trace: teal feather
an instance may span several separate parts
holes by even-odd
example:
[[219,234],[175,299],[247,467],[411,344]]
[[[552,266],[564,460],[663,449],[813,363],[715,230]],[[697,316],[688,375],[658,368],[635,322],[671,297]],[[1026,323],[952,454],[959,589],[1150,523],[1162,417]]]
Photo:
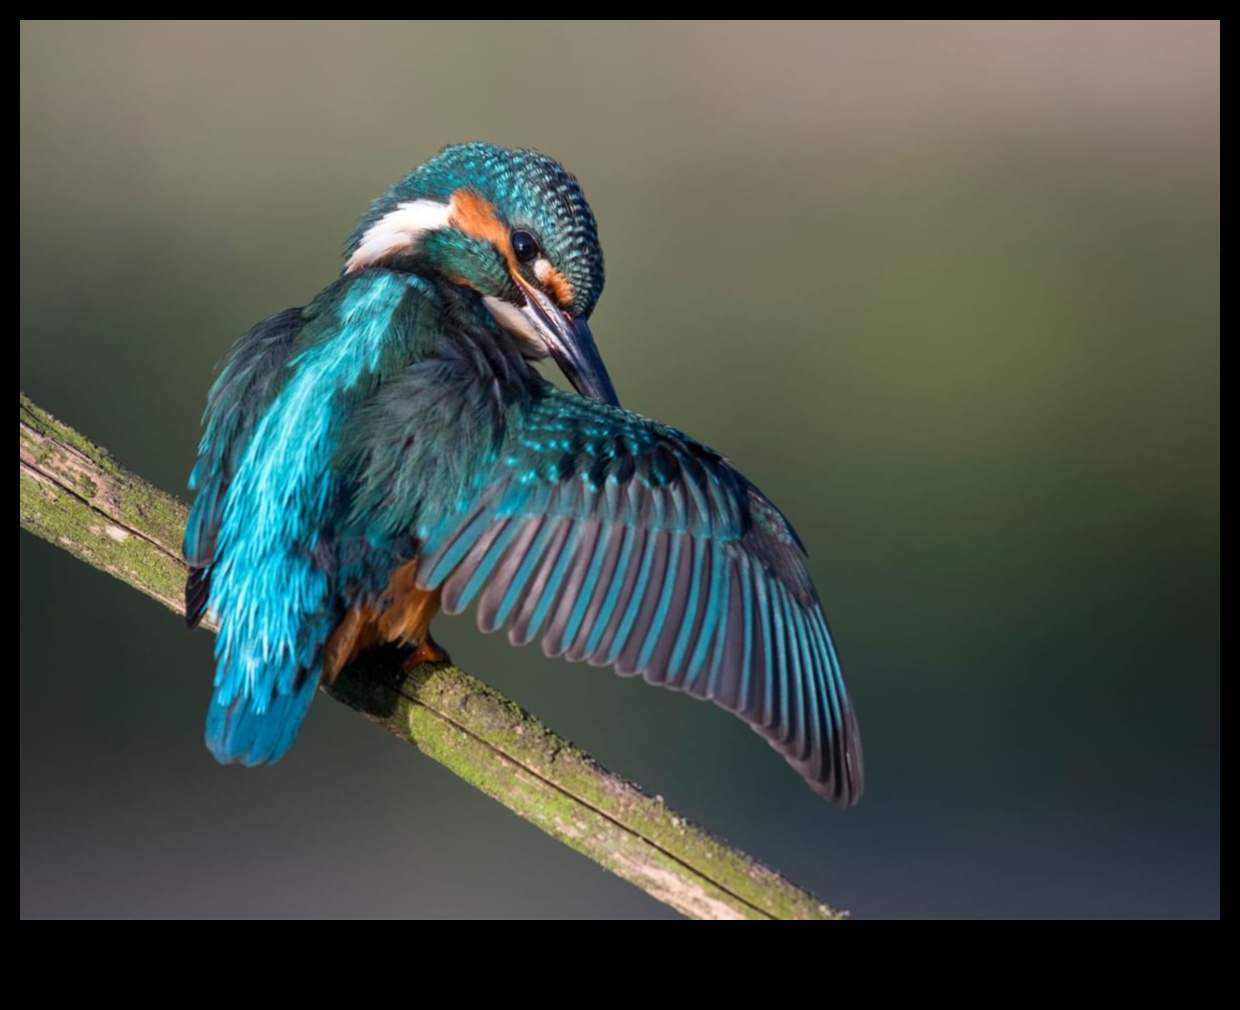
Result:
[[[541,637],[547,653],[609,665],[717,702],[745,717],[795,764],[818,763],[816,788],[840,800],[854,799],[859,755],[847,708],[832,707],[837,690],[829,640],[795,532],[767,499],[717,455],[670,428],[536,381],[505,417],[505,435],[486,476],[477,481],[477,503],[424,525],[422,585],[444,589],[447,612],[461,611],[481,595],[480,624],[488,631],[512,621],[511,639],[518,645]],[[528,472],[538,472],[551,493],[537,495],[537,507],[511,491]],[[591,474],[615,485],[610,494],[589,490]],[[487,537],[487,522],[503,525],[502,536]],[[596,465],[605,455],[607,471]]]
[[[209,745],[220,760],[253,764],[276,760],[292,743],[321,676],[325,642],[348,609],[379,604],[395,570],[416,558],[419,589],[440,592],[444,612],[457,613],[477,603],[479,627],[488,632],[507,626],[516,645],[539,639],[546,654],[608,667],[714,702],[747,721],[823,795],[843,804],[855,801],[863,787],[859,740],[834,649],[797,535],[776,507],[721,456],[678,431],[616,407],[561,391],[544,380],[470,287],[450,280],[456,263],[471,283],[502,286],[494,253],[467,236],[446,232],[429,235],[418,263],[399,261],[345,275],[306,307],[277,314],[238,341],[210,394],[199,455],[191,480],[198,493],[186,532],[187,602],[191,621],[209,611],[219,623],[215,692],[206,726]],[[534,235],[574,287],[573,315],[588,315],[602,288],[602,265],[592,216],[572,177],[542,155],[470,145],[447,149],[372,205],[351,245],[398,203],[473,189]]]

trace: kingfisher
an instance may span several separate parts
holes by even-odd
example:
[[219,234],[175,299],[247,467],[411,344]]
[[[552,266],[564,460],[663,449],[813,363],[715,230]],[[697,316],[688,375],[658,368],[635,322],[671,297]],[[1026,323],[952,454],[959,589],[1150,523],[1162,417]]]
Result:
[[[184,539],[187,623],[194,628],[208,613],[218,626],[214,688],[206,725],[206,743],[219,762],[255,766],[279,760],[292,744],[318,686],[331,683],[361,649],[390,642],[405,649],[407,667],[447,659],[429,631],[437,613],[456,614],[477,603],[477,625],[487,633],[506,627],[513,645],[539,640],[546,655],[601,666],[710,701],[742,718],[794,767],[816,793],[845,806],[862,792],[863,768],[856,720],[801,540],[778,508],[720,454],[671,427],[623,409],[587,323],[604,287],[604,268],[595,219],[576,178],[554,160],[535,151],[473,143],[446,147],[373,202],[346,245],[340,277],[305,305],[278,312],[239,338],[223,361],[208,398],[190,489],[197,492]],[[550,358],[576,392],[551,384],[537,368]]]

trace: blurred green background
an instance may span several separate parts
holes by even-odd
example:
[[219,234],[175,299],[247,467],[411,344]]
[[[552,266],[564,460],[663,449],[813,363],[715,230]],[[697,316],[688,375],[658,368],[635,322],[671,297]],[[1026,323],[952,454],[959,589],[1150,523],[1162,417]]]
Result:
[[[727,453],[798,525],[845,660],[864,734],[870,789],[859,808],[841,813],[814,797],[754,733],[712,707],[477,635],[469,618],[442,622],[438,634],[458,659],[617,770],[857,917],[1215,917],[1219,910],[1219,24],[1207,21],[676,23],[60,22],[21,24],[21,388],[164,488],[183,489],[214,362],[253,321],[310,297],[333,277],[354,219],[388,184],[448,142],[480,139],[547,150],[579,175],[600,221],[609,284],[592,324],[626,406],[674,424]],[[21,533],[21,914],[26,917],[248,916],[665,917],[671,912],[548,838],[336,704],[318,703],[290,759],[258,773],[216,767],[200,740],[212,674],[211,642],[124,586]]]

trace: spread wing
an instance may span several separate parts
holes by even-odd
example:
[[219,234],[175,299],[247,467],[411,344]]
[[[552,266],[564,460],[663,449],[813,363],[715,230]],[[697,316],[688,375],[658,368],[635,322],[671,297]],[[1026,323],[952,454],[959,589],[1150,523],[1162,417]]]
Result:
[[290,308],[258,324],[236,342],[223,363],[219,375],[210,392],[204,418],[204,432],[198,456],[188,487],[197,492],[184,537],[184,553],[189,566],[186,588],[186,622],[192,629],[203,619],[209,601],[210,571],[215,557],[225,495],[259,417],[279,386],[282,371],[295,339],[306,323],[302,308]]
[[422,589],[442,589],[444,611],[458,613],[477,601],[479,626],[489,633],[507,624],[514,645],[539,639],[546,654],[602,666],[711,701],[743,718],[794,766],[816,792],[842,805],[856,802],[864,785],[860,741],[839,664],[799,539],[779,510],[720,456],[677,431],[631,413],[544,386],[528,400],[510,408],[503,442],[473,493],[448,515],[422,518],[417,530],[423,549],[417,577]]

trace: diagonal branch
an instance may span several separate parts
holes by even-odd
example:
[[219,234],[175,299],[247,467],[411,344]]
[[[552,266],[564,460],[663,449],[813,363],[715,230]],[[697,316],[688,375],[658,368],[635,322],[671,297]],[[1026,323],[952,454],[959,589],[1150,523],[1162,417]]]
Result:
[[[542,830],[689,917],[708,919],[830,919],[843,917],[791,882],[675,814],[659,799],[611,773],[503,695],[455,667],[440,665],[405,674],[391,656],[378,652],[365,656],[325,692],[414,746]],[[183,503],[120,466],[111,456],[19,394],[20,526],[182,613],[185,570],[179,547],[188,509]]]

